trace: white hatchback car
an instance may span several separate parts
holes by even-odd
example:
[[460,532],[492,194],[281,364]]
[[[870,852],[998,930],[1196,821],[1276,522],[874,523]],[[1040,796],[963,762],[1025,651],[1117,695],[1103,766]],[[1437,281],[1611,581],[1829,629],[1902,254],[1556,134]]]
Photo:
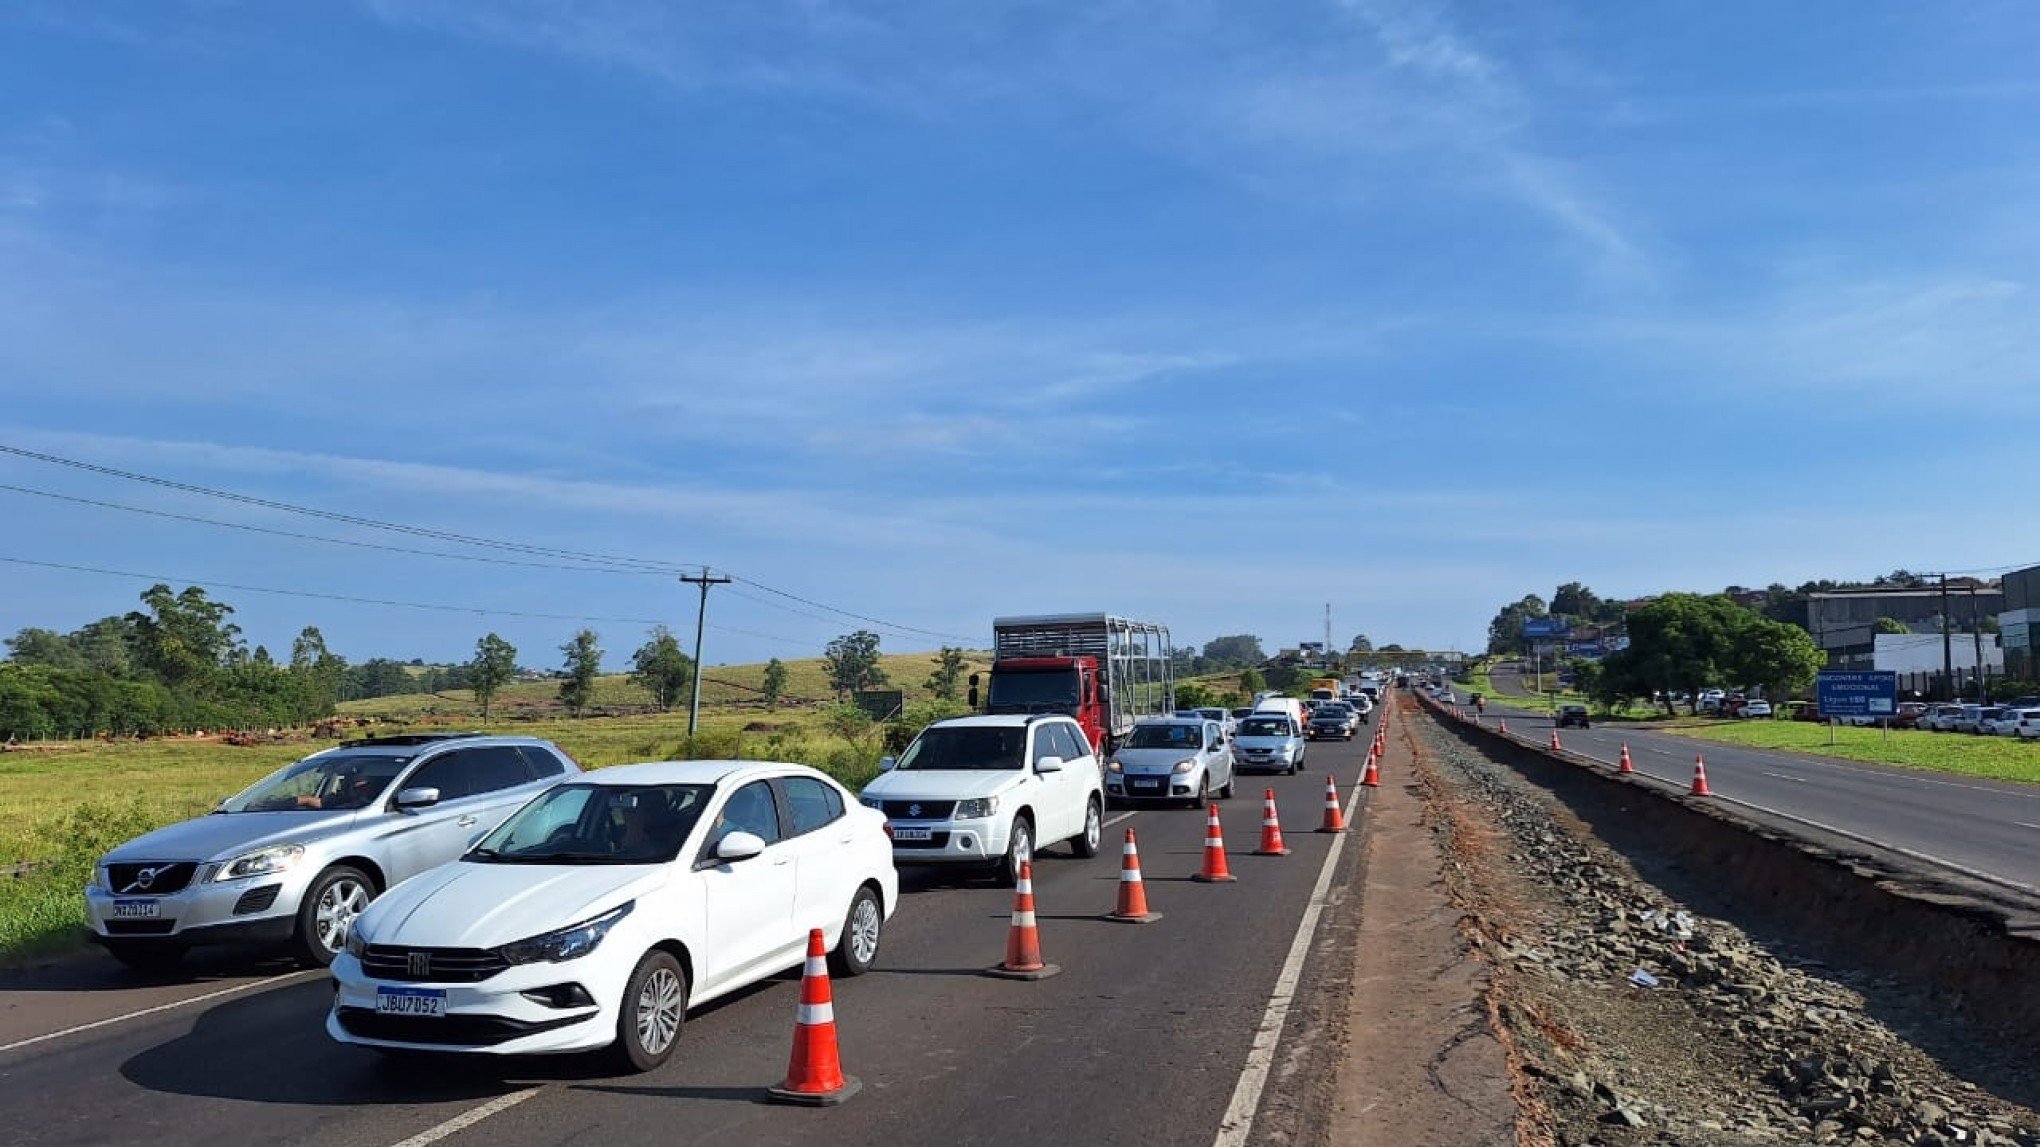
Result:
[[336,990],[326,1029],[337,1040],[385,1049],[507,1054],[613,1049],[624,1067],[647,1071],[670,1057],[687,1009],[802,963],[810,928],[824,930],[837,975],[859,975],[876,960],[883,923],[898,901],[898,881],[881,815],[865,808],[829,776],[800,765],[734,761],[693,761],[620,766],[589,773],[551,789],[514,814],[459,860],[392,887],[355,920],[342,954],[331,964]]

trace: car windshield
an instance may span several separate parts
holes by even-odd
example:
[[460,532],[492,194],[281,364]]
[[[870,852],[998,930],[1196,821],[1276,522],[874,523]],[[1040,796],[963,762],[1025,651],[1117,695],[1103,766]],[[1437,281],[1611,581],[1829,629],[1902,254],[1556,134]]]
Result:
[[1202,741],[1200,730],[1196,726],[1177,724],[1164,725],[1138,725],[1132,732],[1124,747],[1132,749],[1163,748],[1199,748]]
[[1290,735],[1290,726],[1287,718],[1247,718],[1239,727],[1239,735],[1246,737],[1284,737]]
[[1074,708],[1078,702],[1078,679],[1075,670],[1064,669],[1051,671],[1027,672],[1002,671],[992,675],[987,704],[992,711],[1040,712],[1057,711]]
[[390,783],[413,758],[409,756],[365,753],[334,753],[316,755],[289,765],[221,803],[216,812],[231,813],[307,810],[358,810],[376,803]]
[[1022,768],[1026,729],[1010,726],[980,726],[976,727],[931,727],[921,733],[896,765],[899,770],[1012,770]]
[[553,788],[525,806],[471,849],[463,860],[479,863],[568,864],[647,864],[673,861],[713,792],[713,785],[622,785],[572,784]]

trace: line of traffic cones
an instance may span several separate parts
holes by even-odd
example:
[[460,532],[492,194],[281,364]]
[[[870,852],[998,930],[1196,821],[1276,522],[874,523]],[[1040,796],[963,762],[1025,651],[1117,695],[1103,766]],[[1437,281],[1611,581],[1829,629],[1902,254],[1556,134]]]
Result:
[[[1317,831],[1321,833],[1345,833],[1347,829],[1340,803],[1335,778],[1327,776],[1323,822]],[[1374,758],[1370,752],[1369,760],[1371,764]]]
[[1378,765],[1379,755],[1371,751],[1367,758],[1362,778],[1360,784],[1364,787],[1379,787],[1380,782]]

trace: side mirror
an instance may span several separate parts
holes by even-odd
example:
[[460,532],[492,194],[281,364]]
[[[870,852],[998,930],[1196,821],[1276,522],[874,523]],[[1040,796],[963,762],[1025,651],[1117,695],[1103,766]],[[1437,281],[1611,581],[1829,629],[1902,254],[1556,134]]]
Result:
[[892,770],[897,766],[897,762],[896,758],[889,756],[881,758],[878,763],[878,767],[881,772],[888,772]]
[[438,804],[441,799],[441,790],[431,787],[417,787],[403,790],[397,794],[395,802],[399,810],[429,807]]
[[718,842],[714,850],[716,859],[726,862],[736,862],[755,857],[761,854],[766,846],[762,838],[754,834],[738,830],[726,833]]
[[1046,774],[1062,771],[1065,763],[1063,758],[1051,755],[1042,758],[1035,767],[1037,773]]

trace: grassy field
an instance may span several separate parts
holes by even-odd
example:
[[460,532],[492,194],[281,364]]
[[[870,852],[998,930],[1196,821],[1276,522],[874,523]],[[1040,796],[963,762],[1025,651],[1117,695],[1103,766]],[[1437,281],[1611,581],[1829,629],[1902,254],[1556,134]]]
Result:
[[[198,814],[284,764],[336,742],[300,734],[276,742],[237,747],[215,738],[170,738],[137,742],[54,742],[0,754],[0,948],[0,961],[17,960],[77,946],[83,887],[99,854],[142,832]],[[787,661],[785,703],[768,712],[758,694],[764,665],[712,667],[704,675],[702,723],[694,743],[687,742],[685,705],[663,714],[621,674],[600,679],[591,716],[571,720],[557,704],[557,681],[518,683],[499,692],[487,721],[468,692],[404,695],[343,704],[342,714],[368,724],[344,735],[455,727],[552,739],[589,769],[634,761],[694,757],[798,760],[830,772],[855,788],[869,778],[880,750],[876,736],[854,745],[825,728],[826,702],[831,699],[821,661]],[[923,684],[936,662],[934,654],[903,654],[884,657],[881,666],[911,704],[927,695]]]
[[1664,732],[1757,748],[1783,749],[1848,759],[1895,764],[1968,775],[2040,783],[2040,742],[1907,730],[1841,727],[1832,730],[1834,745],[1829,744],[1830,728],[1812,722],[1751,720],[1715,722],[1667,727]]

